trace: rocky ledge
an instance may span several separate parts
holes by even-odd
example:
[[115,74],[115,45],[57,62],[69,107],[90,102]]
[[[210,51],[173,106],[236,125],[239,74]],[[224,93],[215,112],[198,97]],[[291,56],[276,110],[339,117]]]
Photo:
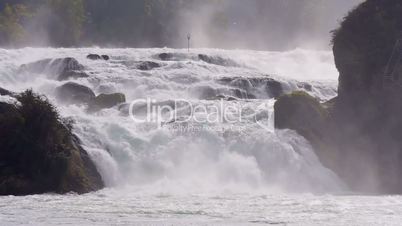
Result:
[[398,39],[402,39],[402,2],[398,0],[366,0],[349,13],[341,24],[340,28],[334,31],[333,48],[336,66],[339,72],[339,78],[338,97],[330,102],[322,104],[305,94],[298,93],[281,97],[275,105],[276,127],[293,129],[297,131],[312,143],[319,157],[323,163],[337,173],[355,191],[402,194],[402,60],[399,56],[392,60],[391,56]]

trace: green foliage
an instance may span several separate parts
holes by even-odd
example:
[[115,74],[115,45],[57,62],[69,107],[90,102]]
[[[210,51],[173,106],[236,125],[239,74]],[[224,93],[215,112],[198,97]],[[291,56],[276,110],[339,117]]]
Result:
[[21,43],[26,35],[26,31],[22,25],[22,21],[27,18],[31,17],[31,14],[26,6],[21,4],[12,5],[6,4],[5,8],[1,11],[0,16],[0,42],[1,42],[7,45],[13,44],[17,44]]
[[398,38],[402,38],[402,2],[398,0],[389,0],[385,1],[375,0],[367,0],[350,11],[340,24],[340,27],[332,32],[332,44],[340,46],[344,46],[362,57],[366,63],[367,73],[383,71],[385,65],[391,54],[391,52],[395,43]]
[[77,44],[80,40],[82,33],[83,25],[85,21],[85,13],[83,0],[67,0],[69,1],[61,0],[47,0],[47,6],[51,9],[52,15],[59,23],[51,24],[51,26],[54,30],[50,31],[55,33],[56,40],[56,44],[59,43],[62,45],[73,45]]
[[[177,43],[178,33],[182,26],[186,26],[183,20],[183,11],[195,11],[207,3],[213,8],[218,8],[225,1],[219,0],[207,0],[203,1],[191,0],[0,0],[0,5],[3,9],[0,15],[0,45],[13,46],[23,45],[24,43],[33,45],[37,42],[54,46],[63,46],[68,47],[72,46],[97,44],[101,45],[134,46],[138,47],[149,46],[171,46]],[[218,28],[210,32],[218,36],[221,29],[226,30],[229,26],[228,16],[222,12],[218,12],[212,19]]]
[[67,139],[71,133],[69,128],[60,123],[60,119],[58,114],[54,107],[49,103],[45,97],[34,94],[30,89],[16,97],[21,104],[17,106],[8,105],[0,115],[0,133],[1,137],[0,144],[0,160],[4,163],[0,167],[0,179],[10,174],[17,175],[36,182],[32,190],[41,190],[47,187],[57,186],[59,178],[61,178],[68,162],[68,153],[66,148],[69,144]]
[[78,138],[71,133],[72,125],[72,120],[61,120],[58,113],[45,97],[35,94],[30,89],[17,96],[18,105],[14,105],[0,102],[0,195],[10,194],[17,195],[22,195],[49,192],[53,192],[64,193],[72,191],[83,193],[99,189],[104,185],[101,178],[86,152],[80,147]]

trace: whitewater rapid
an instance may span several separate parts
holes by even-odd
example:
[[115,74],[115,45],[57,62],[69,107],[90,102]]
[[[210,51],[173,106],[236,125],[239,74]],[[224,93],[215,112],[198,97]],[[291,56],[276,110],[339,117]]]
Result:
[[[269,76],[288,85],[286,93],[298,89],[296,80],[311,83],[314,88],[311,93],[321,99],[329,99],[335,95],[335,83],[329,80],[334,73],[329,52],[316,52],[304,50],[297,50],[285,53],[273,52],[206,50],[194,50],[190,54],[182,50],[162,49],[128,49],[114,50],[92,49],[24,49],[11,51],[2,50],[2,67],[1,86],[14,91],[22,91],[29,88],[50,98],[58,107],[62,116],[75,120],[74,132],[82,139],[84,146],[95,162],[107,186],[148,186],[152,189],[159,189],[186,192],[232,189],[237,190],[277,190],[309,192],[323,192],[337,190],[340,186],[335,175],[321,165],[308,143],[298,135],[290,131],[274,131],[273,126],[273,118],[272,111],[274,100],[263,91],[255,90],[248,94],[256,96],[255,100],[238,100],[251,110],[266,104],[266,108],[261,109],[258,114],[265,114],[266,122],[263,127],[249,120],[230,124],[221,122],[196,132],[178,134],[177,128],[155,128],[148,124],[135,122],[115,108],[92,114],[87,113],[82,106],[64,105],[57,102],[54,97],[55,88],[65,82],[55,81],[55,75],[49,74],[17,73],[19,65],[47,58],[73,57],[86,66],[86,72],[91,76],[74,81],[89,87],[97,93],[121,92],[125,94],[128,103],[138,99],[152,98],[158,101],[171,101],[181,98],[195,105],[217,105],[220,101],[212,100],[203,100],[198,97],[211,89],[219,90],[220,85],[216,79],[235,77],[249,78]],[[213,57],[221,57],[233,64],[228,66],[217,65],[198,60],[195,56],[200,53]],[[161,63],[163,67],[143,72],[132,65],[140,61],[149,61]],[[86,59],[86,55],[93,52],[110,55],[111,61],[94,61]],[[163,52],[178,54],[174,60],[164,62],[154,57]],[[315,61],[316,69],[312,70],[311,61]],[[193,122],[194,127],[202,124]]]
[[[62,196],[49,194],[31,196],[27,198],[9,197],[0,198],[0,220],[10,224],[25,224],[31,221],[37,224],[51,225],[52,221],[43,220],[51,214],[58,217],[56,223],[89,224],[117,224],[113,219],[122,219],[121,224],[143,224],[168,221],[172,224],[184,224],[188,222],[228,224],[241,223],[264,223],[288,224],[304,222],[315,223],[337,218],[337,214],[345,214],[350,207],[328,194],[344,194],[349,192],[343,182],[332,172],[321,164],[310,144],[294,131],[273,129],[273,105],[275,101],[266,91],[257,87],[246,91],[255,98],[226,101],[202,98],[212,90],[218,94],[227,95],[230,90],[227,85],[221,83],[222,79],[235,78],[250,80],[257,78],[271,78],[282,83],[285,94],[297,90],[304,90],[323,101],[336,97],[337,75],[331,52],[298,49],[286,52],[269,52],[238,50],[194,49],[189,53],[185,50],[167,49],[117,49],[83,48],[75,49],[27,48],[16,50],[0,50],[0,87],[15,91],[30,89],[47,96],[57,107],[62,117],[74,119],[74,132],[82,141],[106,183],[105,190],[80,196],[73,194]],[[180,99],[197,106],[215,106],[237,104],[253,114],[234,122],[201,123],[192,120],[183,125],[176,122],[164,122],[166,126],[161,127],[149,122],[140,123],[133,121],[119,106],[89,114],[84,106],[66,105],[58,102],[55,97],[55,89],[67,81],[57,81],[52,74],[19,73],[20,65],[47,58],[58,58],[73,57],[84,65],[88,78],[72,79],[77,83],[90,87],[96,94],[120,92],[125,94],[128,103],[140,99],[150,98],[159,103],[167,103]],[[146,71],[140,70],[134,65],[145,61],[157,62],[161,67]],[[225,60],[223,66],[198,59],[198,53]],[[105,54],[112,58],[108,61],[95,61],[85,58],[90,53]],[[162,53],[173,53],[174,59],[164,61],[156,57]],[[315,212],[316,219],[307,219],[309,214],[291,214],[302,210]],[[13,211],[22,213],[24,217],[20,221]],[[390,205],[393,200],[386,200],[386,205]],[[311,87],[305,90],[305,83]],[[173,109],[181,114],[180,109]]]

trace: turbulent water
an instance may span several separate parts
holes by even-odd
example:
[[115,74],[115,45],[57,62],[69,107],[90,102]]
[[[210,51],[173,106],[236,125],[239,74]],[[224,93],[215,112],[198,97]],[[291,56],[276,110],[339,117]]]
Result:
[[[27,48],[19,50],[0,50],[0,86],[14,91],[22,91],[29,88],[48,97],[58,108],[62,116],[75,120],[74,131],[82,141],[105,181],[107,188],[97,192],[79,196],[75,194],[63,195],[48,194],[23,197],[0,197],[0,225],[32,224],[39,225],[66,224],[81,225],[179,225],[198,224],[202,225],[265,224],[376,224],[397,222],[402,219],[402,199],[398,197],[376,197],[344,195],[349,193],[348,189],[334,173],[322,166],[309,143],[293,131],[273,129],[273,88],[264,84],[269,78],[279,82],[285,93],[297,90],[304,90],[324,101],[336,96],[337,76],[331,52],[300,50],[284,52],[230,51],[207,49],[187,50],[160,49],[40,49]],[[136,122],[127,113],[128,105],[123,105],[89,114],[85,106],[61,104],[56,100],[55,89],[67,81],[57,81],[51,72],[41,74],[21,73],[19,69],[20,65],[43,59],[73,57],[83,64],[89,77],[73,80],[78,83],[88,86],[97,94],[120,92],[125,94],[128,103],[137,100],[150,98],[155,106],[170,106],[177,100],[205,109],[236,108],[225,115],[236,120],[199,121],[193,118],[183,123],[176,119],[159,122]],[[88,53],[107,54],[112,58],[108,61],[85,59]],[[175,106],[172,111],[181,118],[189,115],[188,108]],[[138,67],[143,62],[154,62],[162,66],[145,71]],[[164,61],[157,56],[162,53],[171,53],[171,57]],[[239,109],[247,113],[239,115],[234,111]]]

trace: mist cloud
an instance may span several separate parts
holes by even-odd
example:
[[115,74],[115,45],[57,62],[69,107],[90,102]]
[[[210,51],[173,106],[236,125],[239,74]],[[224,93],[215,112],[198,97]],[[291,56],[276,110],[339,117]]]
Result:
[[346,14],[346,13],[363,0],[279,0],[224,0],[220,1],[202,1],[203,3],[195,6],[191,9],[186,8],[179,11],[180,15],[177,20],[178,25],[182,39],[179,39],[175,44],[182,47],[185,35],[188,32],[192,33],[193,38],[192,45],[197,47],[237,48],[244,49],[263,49],[276,50],[291,49],[299,47],[305,48],[324,49],[330,48],[330,31],[334,29],[338,26],[339,22]]

